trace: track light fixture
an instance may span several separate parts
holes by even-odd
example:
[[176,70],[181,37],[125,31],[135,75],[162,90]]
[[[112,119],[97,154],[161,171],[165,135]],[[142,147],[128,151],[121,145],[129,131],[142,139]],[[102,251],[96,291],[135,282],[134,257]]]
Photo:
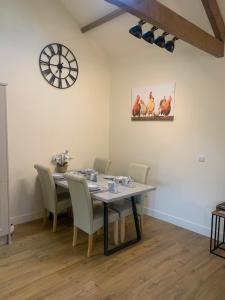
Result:
[[159,28],[155,26],[153,26],[150,31],[148,31],[142,35],[142,38],[147,42],[151,44],[153,44],[155,39],[154,35],[154,31],[155,31]]
[[175,47],[175,41],[179,39],[176,37],[175,37],[171,40],[166,42],[165,47],[166,50],[172,53],[174,51]]
[[130,28],[129,33],[139,39],[144,38],[142,39],[151,44],[155,43],[158,47],[163,48],[172,53],[174,51],[175,47],[175,41],[179,39],[176,37],[173,38],[173,39],[166,42],[165,37],[171,33],[165,32],[163,32],[163,34],[159,36],[155,39],[155,36],[154,32],[159,29],[157,26],[154,26],[148,31],[143,34],[142,27],[142,26],[147,23],[143,20],[140,20],[137,25],[134,26]]
[[136,25],[129,30],[129,33],[136,37],[140,39],[142,38],[142,27],[146,22],[144,20],[140,20],[137,25]]
[[165,32],[155,40],[155,44],[161,48],[164,48],[166,43],[165,40],[165,36],[166,36],[170,33]]

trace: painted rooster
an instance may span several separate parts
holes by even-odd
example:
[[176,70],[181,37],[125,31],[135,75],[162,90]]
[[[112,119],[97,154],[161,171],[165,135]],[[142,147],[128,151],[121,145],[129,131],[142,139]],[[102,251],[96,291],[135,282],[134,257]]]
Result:
[[140,101],[140,97],[138,94],[134,102],[134,104],[132,109],[132,113],[133,117],[137,116],[140,117],[140,112],[141,108]]
[[149,100],[147,108],[147,113],[150,117],[150,115],[154,115],[155,105],[154,98],[152,94],[152,92],[150,92],[149,96]]
[[165,98],[160,101],[159,110],[159,115],[163,115],[168,116],[170,114],[171,108],[172,97],[170,96],[168,100],[167,101],[165,97],[163,97]]
[[147,112],[147,107],[144,101],[141,99],[140,101],[140,105],[141,107],[140,112],[142,116],[146,116]]

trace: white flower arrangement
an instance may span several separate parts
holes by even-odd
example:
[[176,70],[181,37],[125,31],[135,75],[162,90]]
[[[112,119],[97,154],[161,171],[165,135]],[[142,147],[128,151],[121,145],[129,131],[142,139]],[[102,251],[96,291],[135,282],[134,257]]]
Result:
[[68,164],[69,160],[73,159],[72,158],[69,154],[69,152],[70,151],[66,150],[64,152],[57,154],[52,157],[52,163],[61,167],[62,167]]

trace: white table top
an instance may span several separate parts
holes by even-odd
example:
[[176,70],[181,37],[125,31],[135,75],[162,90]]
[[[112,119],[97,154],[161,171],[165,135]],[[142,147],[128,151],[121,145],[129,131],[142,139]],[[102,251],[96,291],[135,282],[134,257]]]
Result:
[[[102,191],[92,192],[91,194],[92,198],[103,202],[109,203],[133,196],[152,191],[156,189],[156,187],[135,182],[133,186],[134,187],[129,187],[119,184],[118,187],[118,193],[113,193],[106,191]],[[106,190],[107,190],[109,180],[104,179],[104,175],[100,174],[98,176],[98,180],[97,184],[99,185],[101,189]],[[66,180],[55,180],[56,185],[60,186],[64,188],[68,189],[68,184]]]

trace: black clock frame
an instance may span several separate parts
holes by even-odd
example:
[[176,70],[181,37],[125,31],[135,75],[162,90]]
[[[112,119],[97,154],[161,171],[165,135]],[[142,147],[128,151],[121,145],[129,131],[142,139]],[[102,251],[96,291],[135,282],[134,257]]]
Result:
[[[75,56],[74,55],[70,49],[64,45],[59,43],[51,43],[44,47],[40,54],[39,59],[39,65],[40,71],[45,80],[52,86],[56,88],[63,89],[65,89],[71,87],[76,81],[78,77],[79,70],[78,63]],[[61,76],[56,76],[52,71],[50,67],[50,65],[52,65],[58,68],[57,72],[59,72],[59,75],[62,73],[62,69],[64,68],[69,70],[68,74],[66,77],[62,78]],[[56,65],[50,64],[50,61],[54,55],[59,55],[59,61],[58,65]],[[62,56],[68,63],[69,67],[64,67],[62,63],[61,64],[61,60]],[[46,55],[45,56],[48,60],[49,61],[44,61],[41,59],[42,55]],[[46,65],[50,68],[42,70],[42,65]],[[69,53],[72,57],[72,60],[70,60],[66,57]],[[62,85],[62,80],[65,80],[66,85],[64,88]],[[53,45],[56,45],[57,49],[58,52],[55,52]],[[71,68],[71,63],[75,63],[76,68],[72,67]],[[54,83],[57,78],[58,80],[58,85],[54,85]],[[46,53],[45,49],[48,49],[51,54]],[[51,73],[51,77],[48,80],[47,76]],[[63,54],[63,47],[66,51],[66,54]],[[71,73],[71,72],[75,72],[76,74],[74,77]],[[69,83],[68,78],[69,77],[71,81],[72,79],[72,83]]]

